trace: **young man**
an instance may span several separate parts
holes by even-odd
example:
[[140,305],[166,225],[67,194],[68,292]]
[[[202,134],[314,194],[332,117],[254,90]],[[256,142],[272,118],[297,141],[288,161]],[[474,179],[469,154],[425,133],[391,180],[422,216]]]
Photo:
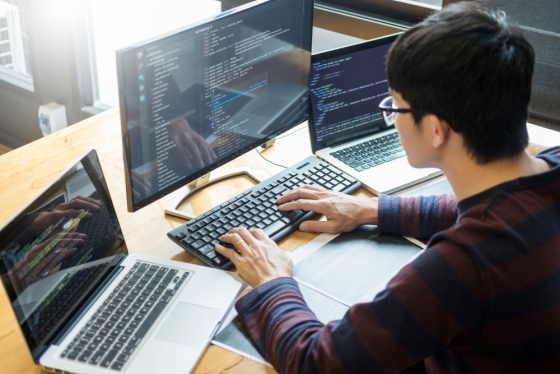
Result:
[[400,372],[424,360],[429,372],[560,373],[560,148],[553,148],[533,158],[523,151],[528,143],[526,124],[534,61],[533,50],[517,28],[502,14],[473,1],[451,5],[405,32],[396,42],[388,56],[388,77],[392,95],[380,105],[387,122],[395,124],[410,164],[417,167],[438,167],[445,173],[455,192],[455,196],[400,198],[386,196],[364,199],[307,186],[290,192],[278,200],[281,210],[304,209],[326,214],[327,222],[302,222],[300,230],[318,232],[347,232],[363,224],[377,224],[380,231],[431,239],[425,252],[399,272],[372,302],[353,306],[341,320],[322,325],[307,307],[292,276],[292,263],[277,246],[259,230],[233,229],[221,239],[234,245],[240,253],[218,245],[217,250],[230,258],[240,273],[254,289],[236,304],[239,315],[259,351],[282,373],[333,373]]

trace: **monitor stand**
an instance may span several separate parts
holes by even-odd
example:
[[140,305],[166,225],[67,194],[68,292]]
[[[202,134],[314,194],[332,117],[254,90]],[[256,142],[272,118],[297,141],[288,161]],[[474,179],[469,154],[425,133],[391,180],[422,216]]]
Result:
[[260,184],[261,179],[253,175],[249,170],[241,168],[242,169],[230,169],[226,174],[216,175],[211,179],[211,173],[208,173],[187,185],[179,190],[176,197],[173,198],[168,204],[165,210],[165,214],[189,220],[196,218],[196,216],[180,210],[178,208],[182,202],[192,195],[196,192],[210,185],[228,178],[240,176],[247,176]]

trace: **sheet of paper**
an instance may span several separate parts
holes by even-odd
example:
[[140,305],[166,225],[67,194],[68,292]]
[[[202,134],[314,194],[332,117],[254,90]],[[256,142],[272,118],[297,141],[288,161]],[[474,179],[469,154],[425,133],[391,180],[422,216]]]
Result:
[[[338,235],[318,248],[313,248],[303,259],[299,259],[294,266],[294,277],[303,283],[322,292],[331,297],[349,306],[361,301],[364,295],[370,295],[373,289],[378,292],[384,288],[387,282],[394,274],[414,257],[420,253],[421,248],[400,236],[379,234],[375,226],[364,226],[352,232]],[[312,240],[308,246],[316,247]],[[307,245],[300,249],[307,251]]]

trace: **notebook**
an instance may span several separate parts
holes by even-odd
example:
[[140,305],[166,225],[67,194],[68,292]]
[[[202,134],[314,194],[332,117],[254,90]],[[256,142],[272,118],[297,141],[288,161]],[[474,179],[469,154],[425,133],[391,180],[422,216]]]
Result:
[[414,168],[408,163],[406,155],[399,141],[397,131],[394,126],[387,126],[378,107],[379,103],[389,95],[385,66],[385,61],[388,51],[399,34],[388,36],[312,55],[310,79],[310,104],[308,124],[313,154],[361,181],[365,188],[377,194],[382,193],[388,194],[442,174],[440,170],[431,168],[420,169]]
[[96,153],[93,149],[62,174],[0,228],[0,276],[23,335],[34,360],[48,371],[76,373],[187,373],[192,371],[241,289],[243,282],[236,274],[200,266],[128,252]]

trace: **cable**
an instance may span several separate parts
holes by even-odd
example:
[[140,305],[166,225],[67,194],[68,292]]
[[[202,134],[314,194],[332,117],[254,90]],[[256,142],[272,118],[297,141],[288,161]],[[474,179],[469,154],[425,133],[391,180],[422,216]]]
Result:
[[272,164],[283,168],[287,168],[287,167],[273,162],[269,160],[261,154],[261,152],[256,148],[255,147],[255,151],[266,161]]
[[224,372],[229,370],[236,366],[243,361],[244,357],[240,357],[240,360],[234,364],[226,368],[221,370],[220,373],[221,374],[225,373]]
[[281,139],[296,133],[305,129],[307,128],[305,126],[301,128],[293,131],[291,132],[278,137],[275,138],[277,139]]

